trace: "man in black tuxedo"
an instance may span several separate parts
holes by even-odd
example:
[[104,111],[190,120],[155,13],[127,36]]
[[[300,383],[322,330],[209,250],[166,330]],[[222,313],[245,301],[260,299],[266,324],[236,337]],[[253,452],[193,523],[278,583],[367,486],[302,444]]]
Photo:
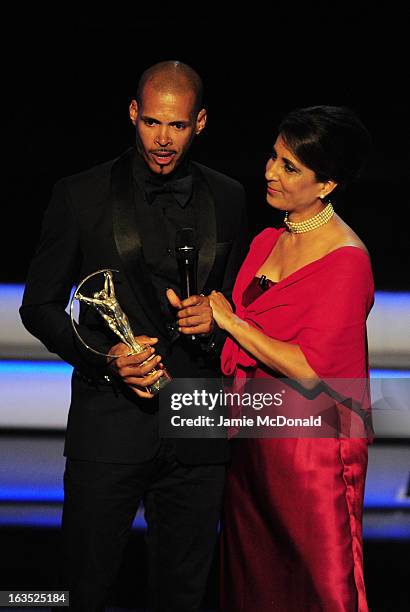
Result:
[[[202,81],[194,70],[181,62],[167,61],[150,67],[142,76],[128,113],[136,129],[137,145],[118,158],[57,182],[45,217],[41,239],[28,274],[21,315],[25,327],[55,353],[74,366],[71,403],[66,434],[65,497],[63,515],[63,587],[70,590],[70,609],[85,612],[102,611],[111,585],[115,580],[132,523],[141,500],[145,509],[152,604],[153,610],[198,611],[203,594],[214,547],[228,451],[225,439],[160,439],[158,431],[158,399],[145,389],[162,374],[149,375],[153,365],[164,364],[173,377],[215,377],[219,360],[211,358],[218,341],[207,296],[214,288],[229,295],[246,246],[245,201],[244,190],[238,182],[207,167],[188,160],[187,153],[194,137],[204,129],[207,116],[202,104]],[[140,342],[150,347],[141,354],[128,356],[129,349],[112,333],[94,309],[81,305],[78,331],[87,344],[101,352],[119,356],[110,361],[87,350],[76,338],[65,310],[72,286],[88,275],[104,267],[120,271],[114,275],[116,296]],[[198,294],[181,301],[177,263],[174,252],[176,231],[184,227],[195,228],[199,250],[198,269]],[[86,293],[102,288],[102,275],[92,279]],[[151,353],[155,355],[148,365],[143,363]]]

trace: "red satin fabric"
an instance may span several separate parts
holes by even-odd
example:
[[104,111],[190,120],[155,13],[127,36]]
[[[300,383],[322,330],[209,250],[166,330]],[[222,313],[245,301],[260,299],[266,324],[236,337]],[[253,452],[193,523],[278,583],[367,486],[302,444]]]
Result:
[[[367,440],[362,438],[342,439],[245,439],[232,441],[232,461],[228,473],[222,535],[222,610],[232,612],[270,611],[285,612],[368,612],[363,576],[362,531],[361,525],[365,477],[367,464]],[[368,373],[366,339],[366,317],[372,305],[374,289],[370,261],[365,252],[355,247],[342,247],[305,266],[273,286],[246,307],[242,303],[243,294],[283,230],[268,228],[255,238],[237,279],[233,295],[237,315],[273,338],[299,345],[311,366],[321,378],[367,379]],[[259,366],[256,360],[229,338],[222,353],[222,366],[225,374],[237,377],[267,377],[266,369]]]

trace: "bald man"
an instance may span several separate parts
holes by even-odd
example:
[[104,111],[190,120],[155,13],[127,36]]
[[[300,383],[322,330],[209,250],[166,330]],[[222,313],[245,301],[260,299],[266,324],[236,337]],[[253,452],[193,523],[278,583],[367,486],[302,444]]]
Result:
[[[139,503],[143,501],[146,519],[151,601],[151,610],[181,612],[199,610],[214,549],[228,451],[225,440],[187,439],[160,439],[158,432],[158,397],[147,392],[147,387],[160,378],[162,362],[173,377],[211,378],[218,374],[218,359],[211,356],[218,343],[207,295],[214,289],[229,295],[246,247],[245,204],[244,188],[236,181],[187,158],[193,139],[205,129],[207,114],[202,101],[202,80],[192,68],[174,60],[154,65],[144,72],[128,111],[136,132],[136,145],[118,158],[57,182],[44,220],[42,235],[28,274],[21,314],[24,325],[51,350],[73,366],[72,395],[65,445],[66,467],[64,478],[65,494],[63,514],[63,576],[61,586],[70,591],[70,610],[86,612],[102,611],[121,564],[124,549]],[[110,361],[87,350],[74,336],[66,310],[71,288],[88,275],[104,267],[120,271],[115,276],[115,293],[139,342],[150,347],[139,355],[126,356],[129,351],[109,329],[95,310],[82,305],[80,315],[80,332],[87,344],[102,353],[118,356]],[[198,294],[182,300],[175,250],[176,232],[184,227],[194,228],[198,247]],[[97,278],[94,291],[101,288],[102,277]],[[157,375],[150,374],[152,363],[158,367]],[[142,364],[150,354],[154,356],[149,364]]]

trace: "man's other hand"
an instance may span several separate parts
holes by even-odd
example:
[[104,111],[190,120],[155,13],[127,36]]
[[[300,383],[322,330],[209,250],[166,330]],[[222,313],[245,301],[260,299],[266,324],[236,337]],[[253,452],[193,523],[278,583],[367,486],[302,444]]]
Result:
[[203,295],[193,295],[183,300],[180,299],[173,289],[168,289],[166,293],[168,299],[172,306],[177,309],[178,328],[181,333],[188,335],[205,335],[212,332],[214,325],[212,311],[208,297]]

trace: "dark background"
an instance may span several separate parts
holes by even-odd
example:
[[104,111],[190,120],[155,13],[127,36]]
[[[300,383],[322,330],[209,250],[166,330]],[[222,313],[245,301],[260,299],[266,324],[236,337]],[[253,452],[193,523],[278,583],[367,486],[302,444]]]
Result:
[[41,220],[55,180],[115,157],[134,142],[134,132],[128,118],[128,105],[142,71],[151,64],[166,59],[179,59],[195,67],[204,79],[209,116],[207,129],[193,146],[193,158],[241,180],[248,193],[252,235],[267,225],[277,225],[281,218],[265,204],[264,166],[274,140],[275,127],[283,114],[294,107],[318,104],[348,105],[356,110],[373,135],[374,147],[361,181],[346,194],[348,204],[338,209],[367,245],[372,255],[377,289],[402,290],[409,289],[402,262],[409,261],[408,225],[405,221],[409,202],[407,186],[409,117],[405,93],[408,71],[405,59],[408,35],[403,14],[349,9],[329,11],[329,5],[301,8],[297,4],[253,6],[227,18],[205,5],[194,8],[177,4],[165,10],[157,2],[152,8],[97,11],[65,13],[52,8],[42,14],[38,8],[6,18],[3,29],[5,35],[3,85],[9,107],[3,114],[3,150],[6,154],[5,199],[3,203],[3,249],[0,282],[23,282],[39,235]]

